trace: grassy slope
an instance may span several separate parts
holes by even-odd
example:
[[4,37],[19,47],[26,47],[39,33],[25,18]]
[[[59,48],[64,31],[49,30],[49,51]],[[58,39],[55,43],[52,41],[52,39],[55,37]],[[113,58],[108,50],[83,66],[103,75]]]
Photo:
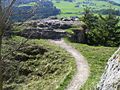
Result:
[[[62,0],[60,3],[56,3],[56,2],[57,1],[53,0],[54,5],[58,8],[61,9],[61,15],[60,13],[59,17],[63,17],[76,16],[80,16],[80,12],[83,12],[84,7],[82,6],[86,4],[81,4],[81,6],[79,8],[75,7],[77,2],[82,2],[86,0],[76,0],[76,2],[70,3],[72,2],[67,2]],[[92,8],[94,9],[92,10],[98,10],[110,8],[110,6],[113,8],[120,9],[120,7],[115,5],[113,5],[105,1],[92,0],[92,4],[93,3],[97,5],[95,6],[86,5],[88,6]],[[69,12],[73,12],[70,14],[66,14]]]
[[[32,70],[36,73],[38,72],[34,71],[35,70],[39,70],[39,72],[44,72],[44,69],[48,66],[50,67],[47,69],[56,69],[58,70],[52,73],[49,73],[50,70],[47,71],[45,75],[40,77],[35,74],[35,76],[34,77],[34,73],[27,75],[29,76],[20,77],[22,76],[17,76],[16,81],[10,84],[7,84],[6,87],[14,87],[15,85],[15,90],[64,90],[64,89],[67,85],[71,79],[75,71],[75,64],[74,60],[67,52],[60,48],[50,43],[46,40],[39,40],[35,39],[33,40],[29,40],[27,43],[31,45],[36,45],[41,46],[48,49],[49,51],[44,54],[39,60],[28,60],[24,62],[20,62],[18,66],[21,65],[22,65],[23,68]],[[13,40],[17,42],[19,42],[23,39],[20,37],[13,37]],[[24,78],[25,82],[21,83],[16,83],[17,80],[17,82],[23,78]],[[39,63],[41,65],[35,66],[33,66]],[[32,66],[31,64],[32,62]]]
[[85,44],[71,43],[68,41],[66,42],[68,42],[79,51],[85,56],[89,64],[90,68],[90,72],[91,72],[89,77],[87,81],[84,86],[83,86],[81,90],[93,90],[93,88],[99,80],[104,70],[106,64],[111,55],[113,54],[116,49],[116,47],[111,47],[95,46],[90,46]]
[[35,2],[31,2],[26,4],[21,4],[17,7],[21,7],[30,6],[36,6],[38,4]]

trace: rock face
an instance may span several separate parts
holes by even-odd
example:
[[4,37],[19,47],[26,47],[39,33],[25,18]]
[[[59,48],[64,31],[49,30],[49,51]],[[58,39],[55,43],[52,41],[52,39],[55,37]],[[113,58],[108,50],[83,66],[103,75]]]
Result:
[[26,22],[25,22],[24,26],[25,25],[27,26],[22,31],[15,33],[16,35],[25,37],[29,37],[33,39],[41,39],[39,38],[48,39],[60,39],[60,38],[65,36],[66,34],[65,30],[70,28],[74,25],[76,26],[80,24],[80,21],[70,20],[72,19],[66,20],[61,20],[56,18],[52,18],[51,20],[51,18],[47,18],[47,19],[38,20],[34,20]]
[[77,25],[81,22],[80,21],[76,21],[71,19],[67,20],[63,19],[62,20],[55,18],[55,20],[52,16],[52,18],[48,18],[40,20],[34,20],[26,22],[26,24],[31,25],[33,27],[39,27],[43,28],[47,27],[53,29],[67,29],[72,27],[72,25]]
[[27,38],[36,39],[41,39],[39,38],[46,39],[58,39],[64,36],[65,36],[66,33],[61,31],[60,33],[60,31],[50,30],[46,30],[42,29],[44,30],[40,29],[33,28],[29,29],[25,29],[24,31],[20,32],[17,33],[18,36],[22,36]]
[[97,90],[120,90],[120,46],[119,48],[113,55],[109,60],[106,67],[105,71],[101,78],[101,80],[98,85],[97,88]]
[[74,31],[73,29],[74,35],[72,35],[71,39],[76,42],[79,43],[85,43],[85,30],[83,29],[75,29]]

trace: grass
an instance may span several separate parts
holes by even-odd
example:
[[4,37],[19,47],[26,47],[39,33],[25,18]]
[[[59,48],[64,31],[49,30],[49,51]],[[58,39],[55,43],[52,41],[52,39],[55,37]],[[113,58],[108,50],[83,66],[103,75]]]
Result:
[[21,7],[32,6],[36,6],[38,4],[35,2],[31,2],[26,4],[21,4],[17,7]]
[[73,35],[74,33],[72,29],[68,29],[65,31],[69,34]]
[[[11,80],[13,81],[9,83],[6,82],[4,87],[9,88],[9,89],[12,88],[12,90],[64,90],[66,86],[67,86],[70,81],[76,70],[74,58],[72,57],[65,51],[59,47],[55,45],[50,43],[46,40],[40,39],[31,39],[25,44],[33,46],[35,45],[39,46],[48,50],[44,55],[37,55],[37,59],[29,59],[26,61],[19,61],[13,60],[13,63],[17,63],[12,65],[12,66],[15,70],[12,70],[12,68],[9,69],[11,69],[11,73],[10,74],[9,72],[7,76],[12,75],[15,77]],[[23,70],[26,70],[31,72],[27,75],[16,74],[18,71],[18,68],[17,71],[14,66],[14,65],[18,65],[16,66],[20,68],[19,69],[25,71]],[[12,41],[15,41],[13,42],[18,43],[23,40],[25,39],[21,37],[12,36]],[[8,45],[8,41],[6,44]],[[14,71],[15,74],[12,73]],[[15,44],[14,43],[14,48],[15,46]],[[23,71],[22,73],[24,73]],[[43,76],[42,74],[43,72]],[[11,77],[13,76],[9,76]]]
[[101,76],[104,71],[106,64],[111,55],[114,53],[117,48],[116,47],[112,47],[96,46],[90,46],[85,44],[73,43],[72,43],[67,40],[65,41],[67,42],[77,49],[77,50],[81,52],[82,54],[87,60],[89,64],[90,68],[90,75],[87,81],[84,86],[83,86],[81,90],[94,90],[93,87],[96,86],[96,85],[100,79]]
[[[95,10],[109,9],[111,7],[116,9],[120,9],[120,7],[115,5],[110,4],[109,2],[103,1],[93,0],[89,2],[91,2],[95,4],[96,5],[83,4],[84,3],[82,2],[86,0],[80,0],[76,0],[76,2],[69,2],[62,0],[58,3],[54,0],[52,2],[54,3],[54,7],[55,6],[61,10],[61,14],[57,16],[60,17],[66,17],[77,16],[81,16],[83,11],[84,11],[84,6],[86,6],[90,7],[94,10]],[[77,4],[78,3],[80,2],[81,3],[83,3],[81,4],[80,5],[80,7],[75,7]]]

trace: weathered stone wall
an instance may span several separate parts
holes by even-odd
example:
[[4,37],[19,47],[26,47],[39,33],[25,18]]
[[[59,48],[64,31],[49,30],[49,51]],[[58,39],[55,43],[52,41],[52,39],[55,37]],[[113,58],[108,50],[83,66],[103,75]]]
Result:
[[[45,18],[47,19],[37,20],[33,20],[24,22],[24,25],[20,27],[24,27],[23,28],[22,30],[18,32],[14,32],[13,34],[15,35],[22,36],[28,38],[28,37],[34,39],[41,39],[39,38],[48,39],[59,39],[67,35],[66,31],[65,30],[70,28],[74,26],[80,26],[81,22],[79,20],[65,19],[60,20],[62,19],[53,18],[55,19],[51,18],[53,19],[49,18]],[[15,24],[19,26],[19,22],[18,24]]]
[[24,31],[15,33],[16,35],[21,36],[28,38],[35,39],[41,39],[39,38],[46,39],[59,39],[65,36],[66,34],[66,32],[59,32],[61,31],[57,32],[59,31],[49,30],[44,30],[35,28],[31,29],[33,28],[29,29],[25,29]]
[[74,34],[72,37],[73,40],[78,43],[85,43],[85,30],[83,29],[84,30],[75,29],[77,30],[73,30]]
[[98,85],[97,88],[97,90],[120,90],[120,46],[119,48],[112,56],[109,60],[106,67],[105,71],[102,76],[101,79],[101,80]]

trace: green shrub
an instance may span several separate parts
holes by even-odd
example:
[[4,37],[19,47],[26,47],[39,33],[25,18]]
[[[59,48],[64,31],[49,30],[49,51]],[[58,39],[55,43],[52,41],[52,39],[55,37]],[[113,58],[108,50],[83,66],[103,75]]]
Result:
[[87,25],[88,29],[94,29],[98,24],[98,17],[93,14],[91,9],[88,7],[87,6],[84,10],[84,17],[83,15],[82,19],[85,23]]
[[103,17],[102,15],[96,16],[93,14],[91,12],[89,8],[86,8],[85,11],[85,13],[83,17],[83,21],[86,23],[89,30],[90,31],[86,32],[87,42],[88,44],[93,45],[97,45],[112,46],[119,46],[120,42],[120,26],[118,25],[119,23],[119,18],[111,13],[110,12],[107,16]]

